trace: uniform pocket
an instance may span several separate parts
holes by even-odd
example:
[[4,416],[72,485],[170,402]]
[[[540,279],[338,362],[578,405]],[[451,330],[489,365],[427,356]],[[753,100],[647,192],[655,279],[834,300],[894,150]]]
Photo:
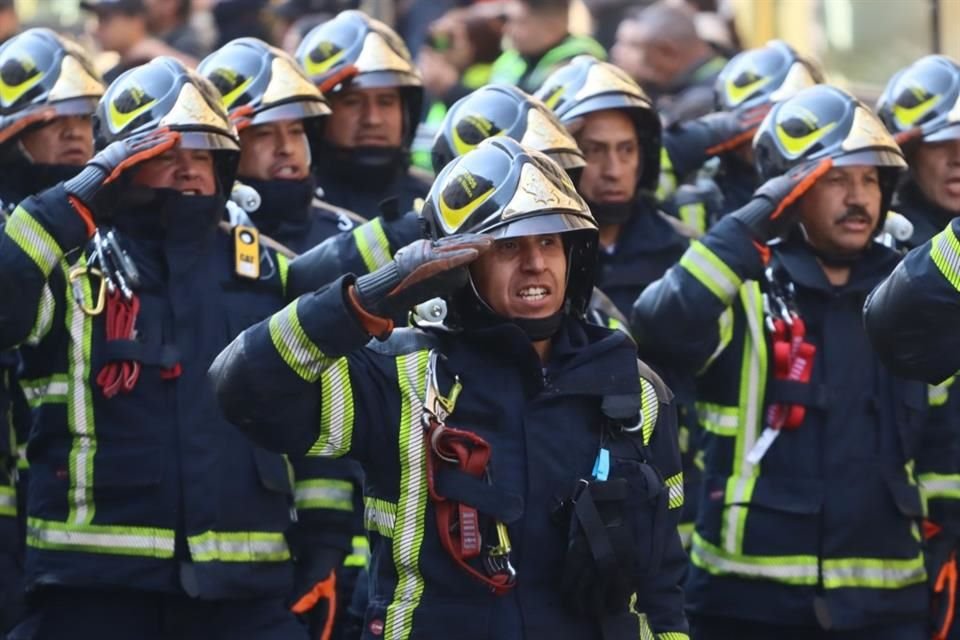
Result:
[[667,491],[660,473],[649,464],[635,460],[613,458],[610,479],[621,478],[625,480],[628,488],[623,510],[623,518],[630,529],[636,544],[635,570],[637,575],[646,575],[654,573],[659,567],[668,534],[667,515],[668,498]]
[[258,447],[254,447],[253,452],[255,464],[260,481],[263,487],[270,491],[281,493],[292,496],[292,489],[289,469],[285,459],[282,455],[266,451]]

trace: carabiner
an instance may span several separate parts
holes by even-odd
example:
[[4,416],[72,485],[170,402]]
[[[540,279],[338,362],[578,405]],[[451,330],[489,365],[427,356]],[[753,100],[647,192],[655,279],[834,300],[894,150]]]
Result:
[[[100,269],[93,268],[86,266],[72,268],[68,275],[68,280],[70,283],[75,301],[83,313],[89,316],[96,316],[101,314],[105,310],[107,281],[103,273]],[[96,297],[96,301],[93,306],[86,305],[86,297],[81,278],[90,275],[100,278],[100,282],[99,291]]]

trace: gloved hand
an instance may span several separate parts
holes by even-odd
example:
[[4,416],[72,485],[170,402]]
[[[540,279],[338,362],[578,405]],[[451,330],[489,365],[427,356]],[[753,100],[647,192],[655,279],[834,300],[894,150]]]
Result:
[[718,112],[707,114],[693,121],[692,126],[702,125],[708,131],[706,155],[712,157],[736,148],[751,141],[769,109],[769,105],[763,105],[752,109],[739,110],[732,112]]
[[796,166],[784,175],[775,177],[767,181],[756,190],[751,201],[731,214],[745,224],[750,230],[756,241],[765,243],[786,233],[797,221],[796,213],[788,210],[790,206],[807,191],[811,188],[813,184],[833,166],[832,159],[826,158]]
[[176,145],[181,135],[166,128],[135,135],[112,143],[95,155],[78,175],[63,183],[67,193],[81,201],[88,208],[92,205],[94,197],[106,185],[113,181],[125,170],[144,161],[162,154]]
[[435,241],[418,240],[402,248],[396,253],[392,262],[371,273],[359,277],[349,291],[349,297],[354,311],[367,331],[380,339],[387,339],[393,328],[392,318],[406,312],[417,304],[449,293],[463,286],[469,277],[466,266],[492,246],[492,237],[477,234],[458,234]]
[[14,139],[19,134],[27,128],[35,125],[48,123],[56,117],[56,110],[52,107],[40,109],[21,117],[11,116],[0,118],[0,144],[3,144]]

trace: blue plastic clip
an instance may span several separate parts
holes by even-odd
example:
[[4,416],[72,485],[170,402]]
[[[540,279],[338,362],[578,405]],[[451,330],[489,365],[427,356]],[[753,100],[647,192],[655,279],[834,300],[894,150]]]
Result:
[[609,475],[610,467],[610,455],[609,450],[605,448],[601,448],[598,453],[593,469],[592,474],[595,479],[599,481],[606,481]]

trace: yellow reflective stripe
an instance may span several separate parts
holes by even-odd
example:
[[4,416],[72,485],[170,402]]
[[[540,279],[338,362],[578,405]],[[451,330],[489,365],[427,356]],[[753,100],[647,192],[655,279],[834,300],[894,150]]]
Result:
[[704,402],[697,402],[696,406],[698,418],[702,427],[709,432],[722,437],[732,437],[737,435],[739,424],[739,408]]
[[923,473],[918,476],[921,493],[926,500],[933,499],[960,499],[960,474],[947,474]]
[[682,256],[679,265],[685,269],[698,281],[726,305],[730,304],[742,285],[742,280],[715,254],[701,242],[694,240],[689,248]]
[[250,531],[222,532],[208,531],[198,535],[189,536],[187,541],[191,557],[194,562],[276,562],[290,560],[290,554],[284,535],[279,532],[264,532]]
[[678,531],[683,548],[689,551],[691,544],[695,526],[691,521],[690,523],[681,523],[678,527]]
[[378,217],[371,221],[358,226],[353,232],[354,240],[368,272],[372,272],[389,263],[392,259],[389,242],[382,226],[382,219]]
[[641,613],[637,614],[640,632],[639,636],[641,640],[656,640],[655,636],[649,624],[646,614]]
[[660,171],[656,193],[657,200],[662,202],[675,192],[677,188],[677,178],[667,148],[663,146],[660,153]]
[[660,633],[656,634],[656,640],[689,640],[689,635],[685,633],[679,632],[668,632],[664,633]]
[[641,377],[641,397],[640,420],[643,442],[645,446],[651,441],[659,413],[659,400],[655,386],[645,378]]
[[280,253],[276,253],[275,256],[277,263],[277,268],[283,294],[286,295],[289,269],[289,259],[284,255]]
[[295,505],[297,509],[326,509],[348,511],[353,511],[353,483],[347,480],[331,479],[312,479],[295,482]]
[[396,519],[396,504],[374,497],[364,497],[364,523],[366,529],[376,532],[384,537],[392,538]]
[[[72,444],[68,460],[69,479],[68,500],[69,509],[68,522],[75,524],[91,524],[94,514],[93,479],[93,465],[97,447],[93,411],[92,388],[89,383],[92,336],[92,318],[81,310],[68,294],[67,298],[65,321],[69,337],[67,407],[68,428],[72,437]],[[77,281],[86,305],[92,305],[93,296],[88,279],[82,278]],[[77,265],[81,268],[86,267],[86,260],[82,255]]]
[[297,312],[298,298],[270,318],[269,323],[269,329],[272,342],[279,355],[284,361],[295,373],[308,382],[316,382],[320,377],[322,371],[331,364],[332,359],[326,356],[308,337],[301,326]]
[[937,407],[945,405],[949,398],[949,390],[955,380],[955,376],[952,376],[938,385],[928,385],[928,404],[932,407]]
[[19,383],[28,404],[31,408],[36,408],[44,404],[61,403],[66,403],[69,390],[68,376],[64,374],[55,374],[48,377],[37,379],[20,379]]
[[706,231],[707,224],[706,213],[707,215],[706,206],[701,202],[692,202],[680,206],[678,211],[680,220],[698,231],[702,234]]
[[954,288],[960,291],[960,243],[953,231],[953,227],[949,226],[933,238],[930,253],[931,259],[943,275]]
[[365,536],[361,535],[352,537],[352,552],[344,558],[343,566],[348,567],[358,567],[362,568],[368,565],[370,553],[369,548],[369,541]]
[[927,581],[922,554],[918,554],[915,558],[909,559],[848,558],[840,559],[823,559],[823,583],[825,588],[849,588],[853,587],[887,589],[897,589]]
[[4,233],[33,261],[44,276],[48,276],[62,257],[63,252],[52,236],[24,209],[18,206],[4,226]]
[[37,316],[34,325],[23,343],[33,346],[37,345],[49,332],[52,326],[55,307],[55,299],[49,283],[45,283],[42,290],[37,312]]
[[17,512],[17,502],[15,489],[11,486],[0,486],[0,516],[16,516]]
[[810,555],[780,556],[746,556],[728,552],[708,542],[698,533],[694,531],[690,557],[694,565],[713,575],[736,575],[753,579],[765,579],[795,585],[816,585],[818,577],[818,560],[816,556]]
[[307,454],[313,456],[340,457],[349,451],[352,439],[354,422],[354,402],[347,358],[341,357],[336,360],[320,374],[321,396],[320,435]]
[[714,351],[697,373],[699,375],[706,371],[716,358],[725,350],[732,340],[734,319],[733,307],[727,307],[721,314],[718,319],[718,342]]
[[665,484],[668,489],[668,509],[674,509],[682,507],[684,503],[684,497],[683,476],[682,471],[666,479]]
[[429,352],[424,350],[412,354],[397,356],[396,362],[401,398],[401,410],[399,436],[400,474],[400,492],[393,538],[393,559],[398,578],[391,603],[387,608],[384,634],[385,640],[399,640],[407,638],[412,632],[414,612],[418,605],[424,589],[424,581],[419,568],[419,557],[424,536],[427,499],[427,486],[425,449],[420,424],[422,416]]
[[27,545],[37,549],[150,557],[165,559],[174,557],[175,534],[173,530],[138,526],[95,525],[49,521],[36,518],[28,518],[27,527]]
[[750,500],[759,468],[751,464],[746,458],[759,435],[762,424],[767,372],[767,348],[763,322],[762,299],[758,283],[750,282],[740,289],[740,296],[747,323],[744,340],[739,389],[738,411],[741,419],[735,442],[732,473],[727,483],[725,513],[721,528],[721,542],[725,551],[736,554],[742,552],[743,534]]

